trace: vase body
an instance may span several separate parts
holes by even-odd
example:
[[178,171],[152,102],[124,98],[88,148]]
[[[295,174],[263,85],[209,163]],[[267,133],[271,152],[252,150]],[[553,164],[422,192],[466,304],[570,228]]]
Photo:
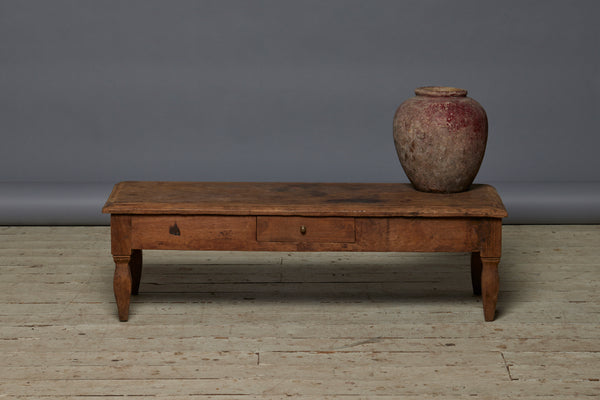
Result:
[[487,139],[488,124],[486,112],[479,103],[468,97],[466,90],[456,88],[432,86],[415,89],[416,96],[407,100],[399,106],[394,117],[393,130],[395,146],[402,166],[410,181],[417,190],[428,192],[451,193],[465,191],[470,187],[480,167],[484,155]]

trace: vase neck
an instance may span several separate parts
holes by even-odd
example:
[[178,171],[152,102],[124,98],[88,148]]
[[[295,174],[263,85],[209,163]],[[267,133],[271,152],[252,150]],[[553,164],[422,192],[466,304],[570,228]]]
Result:
[[466,97],[468,91],[463,89],[453,87],[435,86],[427,86],[415,89],[415,94],[419,96],[438,97]]

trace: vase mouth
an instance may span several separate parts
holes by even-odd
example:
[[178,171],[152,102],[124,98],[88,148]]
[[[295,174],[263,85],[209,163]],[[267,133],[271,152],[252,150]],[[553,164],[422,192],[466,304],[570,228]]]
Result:
[[459,88],[452,87],[438,86],[426,86],[424,87],[420,87],[414,90],[416,95],[432,97],[466,97],[467,93],[467,90]]

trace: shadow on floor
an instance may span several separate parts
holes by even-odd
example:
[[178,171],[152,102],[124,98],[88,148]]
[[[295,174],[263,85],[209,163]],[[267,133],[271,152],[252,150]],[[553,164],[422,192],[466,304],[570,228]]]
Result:
[[[309,265],[303,263],[252,265],[234,265],[152,264],[144,265],[139,301],[189,302],[220,302],[243,301],[270,302],[386,302],[409,304],[433,303],[480,302],[480,298],[472,293],[469,265],[448,263],[442,258],[439,262],[388,264],[380,265],[340,263],[333,265],[329,263],[313,263]],[[503,303],[510,299],[503,298]]]

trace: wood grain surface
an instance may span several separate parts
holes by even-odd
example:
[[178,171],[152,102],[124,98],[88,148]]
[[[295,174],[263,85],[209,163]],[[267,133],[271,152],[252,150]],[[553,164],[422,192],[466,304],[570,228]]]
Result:
[[410,184],[382,183],[310,183],[194,182],[143,182],[121,182],[115,186],[103,209],[103,213],[124,214],[196,214],[200,211],[204,214],[249,215],[351,216],[369,216],[456,217],[461,216],[503,218],[507,213],[495,189],[488,185],[473,185],[471,190],[462,193],[448,194],[425,193],[416,191]]

